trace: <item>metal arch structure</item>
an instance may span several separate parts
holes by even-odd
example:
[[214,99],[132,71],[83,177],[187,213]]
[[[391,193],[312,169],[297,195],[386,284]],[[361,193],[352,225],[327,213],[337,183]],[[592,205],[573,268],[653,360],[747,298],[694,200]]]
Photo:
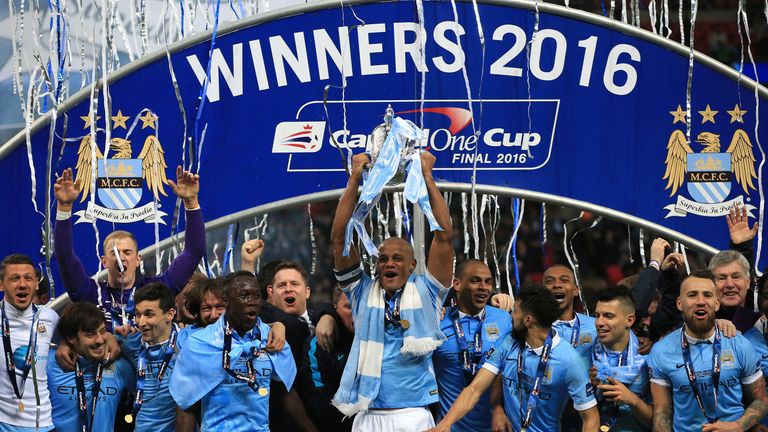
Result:
[[[686,244],[695,249],[707,252],[714,252],[718,247],[710,241],[702,239],[673,224],[660,223],[665,221],[664,217],[649,218],[632,211],[617,209],[605,204],[580,197],[551,193],[552,188],[526,187],[515,187],[518,183],[516,176],[519,172],[510,171],[503,176],[499,176],[488,180],[480,178],[474,188],[475,192],[508,195],[583,209],[634,225],[657,231],[671,238]],[[584,24],[607,30],[612,41],[647,44],[651,47],[660,48],[687,64],[689,52],[688,48],[670,40],[635,27],[594,14],[547,4],[536,4],[514,0],[506,1],[480,1],[482,15],[486,8],[505,8],[511,12],[520,13],[519,24],[522,28],[529,29],[532,10],[537,10],[542,17],[547,16],[547,22],[551,23],[557,21],[552,17],[565,19],[552,27],[556,30],[561,28],[565,34],[568,26]],[[218,46],[229,49],[234,42],[226,42],[227,37],[233,37],[250,30],[260,30],[262,26],[280,21],[287,23],[293,19],[299,24],[313,21],[309,15],[334,12],[339,13],[338,2],[328,0],[271,12],[223,26],[218,31]],[[339,174],[334,174],[334,179],[328,183],[329,187],[324,191],[311,191],[307,193],[294,193],[290,190],[282,197],[244,209],[240,209],[222,214],[214,214],[214,219],[205,226],[210,229],[225,225],[234,220],[241,219],[253,214],[266,212],[280,208],[335,197],[340,194],[343,177]],[[164,63],[166,56],[175,56],[176,72],[179,73],[180,65],[185,66],[179,55],[192,52],[195,47],[204,47],[206,54],[211,37],[211,32],[192,36],[170,46],[165,50],[160,50],[124,67],[109,76],[109,81],[112,88],[119,90],[120,84],[151,66]],[[762,100],[768,99],[768,90],[749,79],[739,75],[736,71],[696,51],[693,55],[696,68],[694,75],[694,95],[702,85],[696,82],[696,78],[703,70],[705,75],[712,73],[732,83],[729,89],[735,88],[741,98],[749,102],[748,96],[755,95]],[[17,162],[24,159],[19,157],[20,148],[27,140],[27,133],[32,137],[31,142],[34,148],[41,148],[40,141],[47,141],[45,133],[50,126],[51,115],[45,115],[34,122],[30,129],[19,134],[0,148],[0,168],[4,162]],[[468,181],[455,181],[464,179],[463,174],[455,174],[451,171],[453,163],[444,158],[442,167],[438,166],[440,176],[438,184],[445,190],[458,191],[468,191],[471,187]],[[84,111],[78,111],[89,101],[90,87],[82,90],[56,108],[60,118],[63,113],[72,113],[76,116]],[[367,8],[382,9],[393,14],[401,13],[397,5],[380,3],[369,1],[344,2],[344,7],[355,6],[364,14]],[[30,207],[25,183],[17,194],[24,194],[22,199],[15,198],[6,204],[9,208],[21,202],[26,202],[22,207]],[[454,100],[461,96],[461,92],[446,91],[445,94],[431,95],[429,100]],[[356,76],[346,78],[349,82],[349,92],[354,92],[356,81],[362,83],[358,90],[372,81]],[[466,18],[465,29],[468,38],[474,34],[470,24],[474,19],[474,15],[468,15],[461,18]],[[181,84],[191,88],[197,82],[191,70],[186,70],[187,82]],[[158,247],[163,247],[171,241],[170,237],[141,252],[150,253]],[[620,103],[622,99],[609,95],[605,96],[603,91],[598,96],[611,103]],[[552,93],[548,83],[537,83],[536,89],[542,89],[541,94]],[[14,228],[7,221],[0,224],[1,232],[9,232]],[[418,72],[412,71],[403,80],[412,81],[418,77]],[[292,89],[301,87],[294,77],[288,85]],[[458,2],[464,6],[463,11],[471,11],[471,2]],[[319,118],[295,119],[302,121],[334,120],[327,118]],[[663,163],[664,155],[660,152],[654,156],[657,166],[659,157]],[[207,110],[215,112],[214,102],[208,102]],[[665,142],[668,135],[669,127],[660,134]],[[255,41],[253,36],[244,35],[239,41],[246,40]],[[473,59],[468,54],[467,67],[471,68]],[[26,229],[27,233],[35,231],[40,224],[33,223],[34,229]],[[275,30],[266,29],[264,34],[256,32],[261,36],[268,35]],[[113,107],[117,106],[115,99],[120,100],[120,95],[113,95]],[[669,104],[670,109],[680,101],[679,97]],[[752,138],[753,142],[757,142],[757,135],[766,135],[758,131]],[[453,77],[452,84],[461,84],[461,79]],[[660,139],[653,139],[660,147],[665,145]],[[41,191],[45,192],[47,188],[38,186],[38,197]],[[19,248],[19,244],[9,244],[4,247]],[[203,204],[209,208],[211,204],[203,197]],[[664,188],[659,175],[657,181],[660,185],[659,190]],[[748,105],[752,114],[758,114],[753,111],[755,105]],[[207,157],[206,152],[211,150],[203,149],[203,158]],[[368,91],[363,98],[372,99]],[[763,110],[760,114],[760,120],[765,118]],[[338,169],[338,156],[334,155],[336,164]],[[706,226],[712,227],[711,221],[707,220]],[[492,28],[493,24],[484,23],[488,28]],[[332,76],[330,82],[341,77]],[[762,162],[758,153],[756,162]],[[342,23],[332,22],[331,27]],[[500,48],[502,52],[509,47],[505,46]],[[542,56],[546,56],[548,52],[542,51]],[[93,84],[100,88],[101,82]],[[346,24],[355,24],[349,19]],[[267,159],[265,164],[269,165],[271,160]],[[745,130],[750,131],[750,127],[744,126]],[[193,111],[187,105],[187,112]],[[36,164],[39,172],[41,164]],[[425,2],[426,5],[438,2]],[[197,49],[198,55],[203,49]],[[20,172],[18,166],[14,172]],[[306,106],[308,102],[304,103],[299,106]],[[523,181],[519,186],[526,186]],[[764,119],[762,125],[768,124]],[[440,15],[438,10],[434,16]],[[7,185],[6,189],[14,189]],[[489,65],[481,64],[483,68]],[[722,95],[716,95],[722,100]],[[304,181],[305,176],[298,181]],[[386,25],[392,24],[387,20]],[[341,14],[345,13],[342,7]],[[490,39],[487,33],[485,38]],[[403,17],[398,15],[395,19]],[[182,76],[179,81],[184,81]],[[177,159],[173,159],[174,165]]]

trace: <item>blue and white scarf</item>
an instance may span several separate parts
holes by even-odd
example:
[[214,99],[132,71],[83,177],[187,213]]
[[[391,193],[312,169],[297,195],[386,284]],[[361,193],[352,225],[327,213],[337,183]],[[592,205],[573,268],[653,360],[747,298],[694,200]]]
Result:
[[[172,397],[181,408],[185,410],[210,392],[229,376],[222,366],[222,355],[224,339],[224,329],[226,316],[222,315],[217,322],[195,332],[189,336],[184,346],[179,352],[171,377],[169,388]],[[287,343],[281,352],[268,354],[274,371],[287,389],[291,388],[296,375],[296,368],[289,345]],[[259,319],[256,324],[261,332],[261,340],[246,342],[233,338],[230,354],[231,364],[236,364],[241,355],[247,355],[253,347],[261,350],[265,348],[270,328]]]
[[643,356],[638,353],[639,346],[639,342],[633,331],[629,331],[630,338],[627,351],[627,358],[625,364],[621,366],[611,366],[606,347],[597,340],[594,345],[594,364],[597,370],[597,374],[598,380],[605,382],[610,377],[629,386],[630,384],[634,383],[641,371],[645,370],[646,362]]
[[[382,364],[385,336],[385,294],[377,278],[368,288],[360,291],[358,299],[350,299],[351,303],[356,306],[355,324],[355,336],[348,360],[338,389],[332,403],[344,415],[351,416],[361,411],[365,411],[377,397],[380,389]],[[438,296],[436,303],[430,296],[429,289],[424,283],[417,280],[417,276],[412,274],[403,290],[400,306],[400,319],[409,321],[410,327],[404,330],[401,354],[416,357],[429,355],[446,340],[439,326],[440,310],[443,296]]]

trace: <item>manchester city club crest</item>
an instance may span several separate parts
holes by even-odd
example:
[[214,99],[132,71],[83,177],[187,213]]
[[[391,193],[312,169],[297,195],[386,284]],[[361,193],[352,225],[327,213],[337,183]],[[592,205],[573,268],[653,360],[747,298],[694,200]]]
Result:
[[[149,110],[145,110],[137,116],[129,129],[126,123],[130,118],[119,110],[117,115],[111,117],[113,126],[108,155],[109,159],[105,157],[98,145],[92,146],[90,133],[79,141],[76,181],[80,184],[81,203],[90,199],[93,185],[98,203],[89,201],[87,209],[75,213],[79,218],[76,223],[89,222],[99,219],[117,223],[131,223],[139,221],[165,223],[163,219],[167,214],[158,210],[155,204],[161,196],[168,196],[163,186],[169,184],[165,173],[166,165],[161,144],[155,133],[158,117]],[[132,139],[136,136],[144,140],[137,158],[134,156]],[[145,186],[149,191],[149,202],[141,205]],[[94,155],[96,159],[96,175],[94,184],[92,169]],[[85,128],[90,128],[90,116],[84,116]],[[125,136],[120,136],[120,129],[125,129]]]
[[[666,167],[663,179],[667,182],[665,189],[670,191],[670,197],[677,195],[677,201],[664,207],[669,212],[665,217],[684,217],[690,213],[701,216],[716,217],[728,214],[735,206],[745,206],[750,215],[755,206],[745,203],[745,194],[748,202],[750,191],[756,189],[754,179],[757,179],[755,168],[755,160],[752,143],[749,134],[737,124],[744,123],[744,116],[747,112],[736,105],[733,110],[725,110],[730,117],[730,123],[726,117],[719,128],[714,119],[719,112],[706,105],[706,109],[697,112],[701,115],[701,130],[696,132],[693,148],[686,138],[684,130],[677,129],[672,132],[668,140],[665,163]],[[686,113],[679,104],[677,110],[669,112],[673,117],[673,125],[679,122],[685,124]],[[680,193],[685,182],[688,198]],[[692,140],[697,125],[692,126]],[[694,149],[701,145],[699,152]]]

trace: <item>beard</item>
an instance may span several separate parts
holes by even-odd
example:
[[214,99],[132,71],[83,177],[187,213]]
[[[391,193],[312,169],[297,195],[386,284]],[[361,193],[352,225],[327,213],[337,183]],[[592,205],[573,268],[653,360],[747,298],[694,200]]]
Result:
[[515,326],[512,331],[512,334],[513,338],[521,343],[525,343],[526,337],[528,333],[528,329],[524,326]]
[[686,325],[690,331],[696,334],[702,334],[706,333],[714,327],[715,323],[715,315],[709,315],[706,320],[697,320],[693,318],[693,316],[686,320]]

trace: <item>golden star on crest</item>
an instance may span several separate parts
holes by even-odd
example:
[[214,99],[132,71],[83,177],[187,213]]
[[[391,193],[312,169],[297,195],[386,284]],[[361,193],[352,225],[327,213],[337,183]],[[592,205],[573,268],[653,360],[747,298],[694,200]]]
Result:
[[735,106],[733,110],[728,110],[726,111],[731,117],[730,123],[737,121],[741,123],[744,123],[743,116],[749,111],[745,110],[741,110],[738,104]]
[[[85,122],[84,129],[86,129],[90,128],[91,124],[91,117],[87,115],[88,116],[81,116],[80,118]],[[98,121],[101,117],[102,116],[95,116],[95,121]]]
[[674,116],[673,124],[677,123],[678,122],[686,123],[686,112],[682,110],[681,105],[678,105],[677,110],[675,111],[670,111],[669,113]]
[[148,111],[144,114],[145,115],[138,118],[143,122],[142,126],[142,130],[143,129],[147,127],[150,127],[155,130],[155,121],[159,120],[158,119],[158,116],[154,115],[152,112]]
[[702,115],[702,124],[707,123],[705,122],[710,121],[714,124],[715,123],[714,116],[720,111],[717,111],[711,110],[709,103],[708,105],[707,103],[705,111],[698,111],[699,114]]
[[111,119],[114,123],[113,129],[120,127],[127,129],[126,122],[131,117],[122,115],[122,113],[120,109],[117,114],[118,115],[112,116],[111,115]]

